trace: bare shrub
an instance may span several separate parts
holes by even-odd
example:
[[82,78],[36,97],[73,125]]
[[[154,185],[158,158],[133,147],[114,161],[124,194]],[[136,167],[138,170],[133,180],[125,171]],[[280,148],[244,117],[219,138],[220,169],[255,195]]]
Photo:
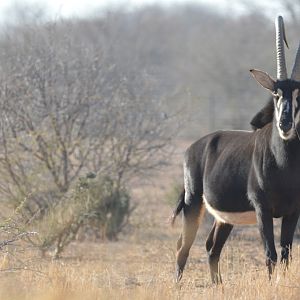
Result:
[[29,231],[27,226],[22,215],[23,203],[13,211],[11,212],[6,211],[6,216],[2,216],[3,210],[0,217],[0,251],[2,260],[0,266],[0,272],[11,272],[24,269],[27,267],[28,259],[24,259],[22,255],[28,247],[32,247],[32,242],[37,236],[37,231]]
[[154,95],[152,78],[146,71],[133,69],[125,71],[117,62],[117,57],[113,56],[113,41],[104,40],[103,24],[95,21],[60,21],[56,23],[40,24],[29,24],[23,27],[10,28],[0,39],[0,46],[2,50],[0,54],[0,106],[1,116],[0,155],[0,194],[4,196],[8,204],[17,207],[27,196],[25,219],[42,219],[49,209],[65,201],[66,194],[81,174],[91,171],[104,174],[118,187],[123,186],[138,174],[144,173],[162,164],[171,138],[169,118],[162,114],[162,99]]

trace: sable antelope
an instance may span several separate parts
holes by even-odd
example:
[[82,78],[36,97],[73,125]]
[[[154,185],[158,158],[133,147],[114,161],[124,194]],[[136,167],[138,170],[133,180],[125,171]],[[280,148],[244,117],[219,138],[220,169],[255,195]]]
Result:
[[274,242],[273,225],[273,218],[282,218],[280,245],[281,249],[281,261],[287,268],[295,229],[300,211],[300,142],[298,133],[300,129],[300,44],[298,49],[290,80],[287,76],[284,52],[284,43],[285,37],[283,20],[280,15],[276,20],[277,80],[273,80],[267,73],[254,69],[250,71],[258,83],[272,93],[274,106],[274,115],[271,122],[259,130],[253,132],[237,131],[218,131],[208,135],[195,142],[187,149],[184,159],[184,188],[172,218],[172,224],[181,210],[183,210],[183,230],[177,242],[176,273],[176,281],[180,280],[193,242],[200,222],[201,211],[204,207],[214,216],[215,221],[206,241],[211,278],[213,283],[221,283],[221,277],[219,269],[219,260],[222,249],[234,225],[257,223],[264,246],[269,279],[277,261],[277,255]]

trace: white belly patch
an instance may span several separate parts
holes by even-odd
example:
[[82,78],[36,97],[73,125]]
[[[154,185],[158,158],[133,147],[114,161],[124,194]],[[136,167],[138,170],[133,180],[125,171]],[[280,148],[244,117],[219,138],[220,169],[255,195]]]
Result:
[[230,224],[237,225],[246,225],[255,224],[257,223],[255,211],[237,212],[227,212],[219,211],[210,206],[205,197],[204,195],[203,198],[206,208],[210,214],[212,214],[217,221]]

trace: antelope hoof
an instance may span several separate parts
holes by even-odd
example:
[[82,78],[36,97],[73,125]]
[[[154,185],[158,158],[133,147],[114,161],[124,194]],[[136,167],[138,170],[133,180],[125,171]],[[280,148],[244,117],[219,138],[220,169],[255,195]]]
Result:
[[267,269],[268,267],[269,280],[271,280],[272,275],[274,272],[276,264],[276,261],[270,260],[272,259],[267,259],[266,261]]
[[183,272],[184,271],[177,266],[176,268],[175,281],[177,283],[179,283],[182,278]]
[[220,274],[218,273],[213,274],[211,276],[212,284],[214,285],[218,285],[222,284],[222,279]]

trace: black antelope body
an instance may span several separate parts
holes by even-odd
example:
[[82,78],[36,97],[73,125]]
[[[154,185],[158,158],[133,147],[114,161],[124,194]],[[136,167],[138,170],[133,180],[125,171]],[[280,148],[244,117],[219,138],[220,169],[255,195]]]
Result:
[[184,164],[184,188],[173,216],[173,223],[177,214],[183,209],[183,231],[177,243],[176,274],[177,282],[181,279],[188,255],[196,234],[200,220],[201,211],[204,206],[214,217],[215,221],[206,241],[211,278],[214,283],[221,283],[221,276],[219,270],[219,258],[223,247],[234,225],[257,223],[259,228],[265,251],[266,261],[270,278],[277,261],[277,255],[274,242],[273,227],[273,218],[282,218],[280,245],[281,249],[281,262],[287,266],[292,245],[293,237],[300,210],[300,142],[298,132],[300,132],[300,44],[290,79],[287,78],[287,74],[284,53],[284,26],[282,17],[277,17],[276,22],[277,80],[273,80],[267,73],[257,70],[250,70],[254,78],[265,88],[270,91],[273,97],[274,109],[271,122],[259,130],[253,132],[237,131],[217,131],[202,138],[190,146],[185,153]]

